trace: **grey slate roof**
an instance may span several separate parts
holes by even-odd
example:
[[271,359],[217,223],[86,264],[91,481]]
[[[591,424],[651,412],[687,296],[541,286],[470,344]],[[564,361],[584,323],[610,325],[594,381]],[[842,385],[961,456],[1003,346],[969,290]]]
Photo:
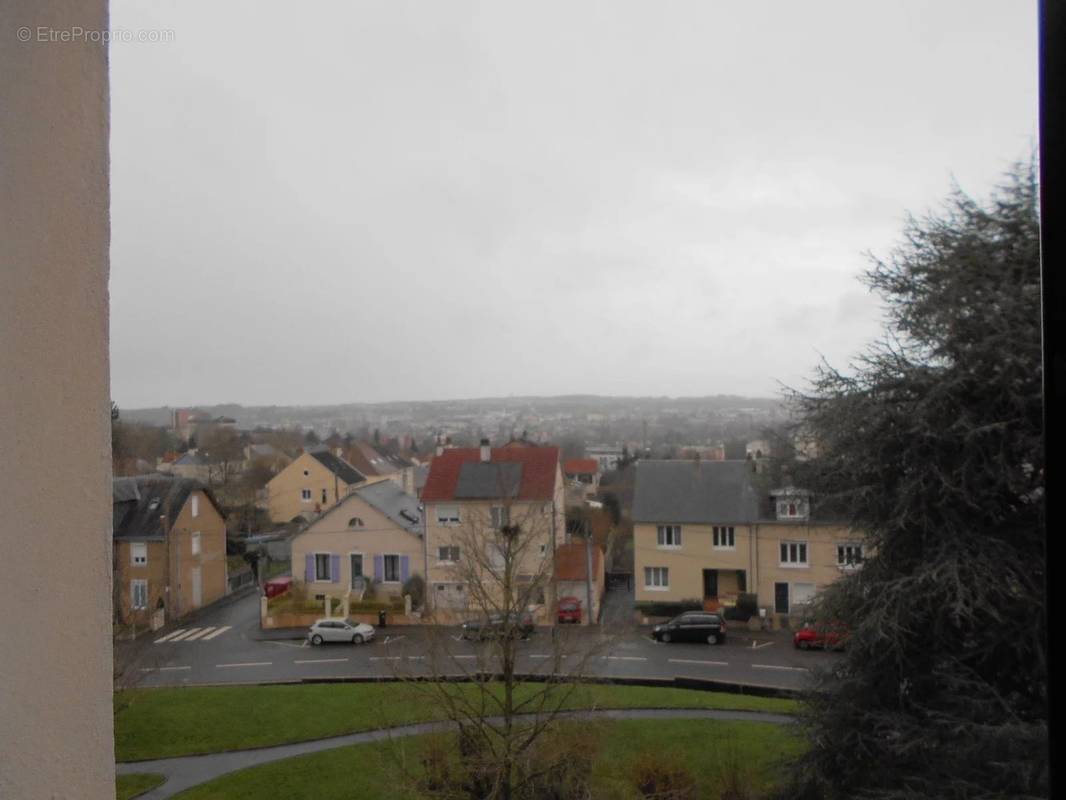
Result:
[[365,476],[348,463],[327,450],[313,450],[309,453],[324,466],[348,484],[360,483],[366,480]]
[[173,524],[192,491],[203,490],[212,503],[222,512],[210,491],[196,480],[160,475],[148,475],[136,477],[114,478],[113,483],[113,534],[116,539],[163,540],[165,535],[160,517],[166,514],[169,524]]
[[521,484],[522,472],[522,464],[518,462],[500,462],[486,463],[478,462],[476,463],[465,463],[461,465],[454,493],[455,499],[486,499],[499,498],[505,496],[516,497]]
[[635,466],[635,484],[632,517],[635,522],[678,523],[751,523],[760,520],[760,494],[754,485],[750,462],[744,461],[661,461],[641,460]]
[[407,494],[391,480],[385,480],[354,490],[355,494],[382,513],[393,522],[414,535],[421,536],[422,526],[418,500]]

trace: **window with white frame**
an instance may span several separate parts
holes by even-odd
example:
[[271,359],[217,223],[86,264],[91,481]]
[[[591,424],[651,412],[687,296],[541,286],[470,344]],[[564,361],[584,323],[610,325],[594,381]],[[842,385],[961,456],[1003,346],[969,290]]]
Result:
[[131,580],[131,608],[135,610],[147,609],[148,604],[148,584],[146,580],[140,579]]
[[660,591],[669,589],[669,568],[665,567],[644,567],[645,589]]
[[681,548],[681,526],[677,525],[661,525],[657,527],[657,545],[662,548],[664,547]]
[[458,525],[460,522],[460,513],[458,505],[438,505],[436,508],[436,516],[438,524],[447,526]]
[[807,542],[780,542],[780,566],[808,566],[807,553]]
[[191,516],[195,518],[199,513],[199,499],[198,495],[194,494],[191,498]]
[[191,535],[191,554],[195,556],[201,553],[201,532],[193,532]]
[[495,529],[499,529],[505,526],[509,525],[509,509],[504,506],[493,506],[491,509],[491,526]]
[[131,565],[136,566],[143,566],[147,564],[147,543],[141,542],[134,542],[130,544]]
[[315,553],[315,581],[332,581],[331,568],[331,556],[327,553]]
[[857,543],[843,543],[837,545],[837,562],[839,566],[847,566],[851,567],[860,565],[863,561],[863,549],[861,544]]
[[301,490],[301,500],[304,502],[310,502],[312,498],[312,493],[309,488],[305,488]]
[[383,555],[384,576],[383,581],[387,583],[394,582],[398,583],[400,580],[400,555]]
[[443,546],[439,547],[438,556],[438,561],[444,563],[454,563],[459,561],[460,554],[460,550],[459,546]]
[[713,547],[716,549],[735,549],[735,531],[733,526],[713,526]]

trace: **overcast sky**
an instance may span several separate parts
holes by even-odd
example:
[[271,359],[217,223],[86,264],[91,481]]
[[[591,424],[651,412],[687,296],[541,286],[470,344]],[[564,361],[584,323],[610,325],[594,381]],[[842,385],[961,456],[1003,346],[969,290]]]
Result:
[[955,178],[970,193],[983,197],[1012,160],[1029,155],[1037,140],[1037,3],[1019,0],[908,2],[544,2],[169,2],[111,0],[112,28],[173,31],[173,42],[111,44],[112,202],[112,396],[121,407],[215,403],[312,404],[536,394],[695,395],[726,393],[773,396],[780,382],[800,386],[820,357],[844,365],[881,328],[878,304],[858,281],[867,249],[884,256],[898,239],[905,213],[937,206]]

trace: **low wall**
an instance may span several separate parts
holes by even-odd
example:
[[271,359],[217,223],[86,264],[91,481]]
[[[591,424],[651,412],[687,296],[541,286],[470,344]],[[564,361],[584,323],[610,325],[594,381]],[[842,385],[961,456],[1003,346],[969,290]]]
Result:
[[[295,612],[289,611],[269,612],[264,597],[261,603],[260,626],[262,630],[309,627],[318,620],[329,617],[339,619],[343,618],[342,607],[335,608],[333,615],[327,615],[324,610],[317,612]],[[413,615],[409,616],[402,613],[387,611],[387,622],[388,626],[414,625],[424,623],[421,618]],[[379,621],[377,612],[362,613],[358,612],[348,613],[348,619],[377,626]]]

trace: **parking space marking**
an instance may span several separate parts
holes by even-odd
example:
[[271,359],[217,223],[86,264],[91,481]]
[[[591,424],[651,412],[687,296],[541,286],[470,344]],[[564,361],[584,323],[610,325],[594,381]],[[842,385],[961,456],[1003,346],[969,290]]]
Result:
[[673,663],[696,664],[718,666],[728,666],[728,662],[713,661],[707,660],[677,659],[668,659],[668,662]]
[[187,632],[187,629],[177,629],[159,638],[154,641],[154,644],[165,643]]
[[223,626],[218,629],[209,635],[203,637],[203,641],[207,641],[217,637],[222,634],[231,629],[233,626]]
[[328,658],[326,659],[313,659],[295,660],[294,663],[297,664],[330,663],[337,663],[350,661],[348,658]]
[[272,662],[243,662],[239,663],[215,664],[216,668],[229,668],[246,667],[267,666],[272,665]]
[[752,664],[752,668],[758,668],[782,670],[795,671],[809,671],[808,668],[777,665],[772,665]]

